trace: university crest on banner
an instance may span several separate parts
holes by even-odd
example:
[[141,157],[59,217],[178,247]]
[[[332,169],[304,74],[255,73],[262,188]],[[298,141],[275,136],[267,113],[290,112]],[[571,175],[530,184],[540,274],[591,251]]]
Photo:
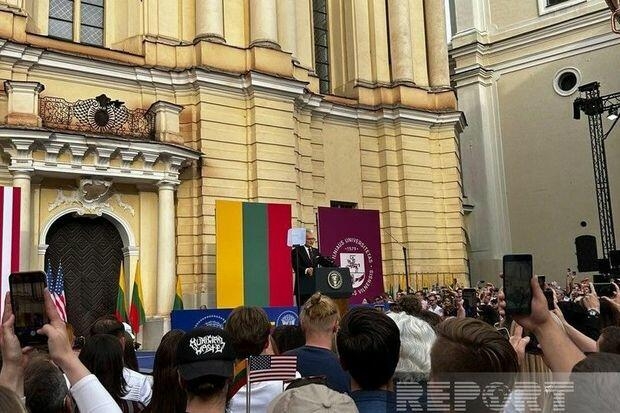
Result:
[[336,208],[326,208],[320,207],[318,211],[319,237],[319,246],[322,253],[328,255],[341,267],[349,268],[352,279],[353,294],[351,298],[351,304],[361,303],[365,299],[370,301],[383,293],[383,285],[379,217],[379,211]]

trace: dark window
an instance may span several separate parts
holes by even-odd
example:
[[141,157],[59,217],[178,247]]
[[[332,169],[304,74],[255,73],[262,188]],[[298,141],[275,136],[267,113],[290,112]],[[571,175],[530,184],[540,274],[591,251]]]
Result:
[[577,79],[576,75],[572,72],[564,72],[559,76],[558,81],[558,86],[562,91],[567,92],[571,90],[577,86]]
[[330,92],[329,69],[328,27],[327,0],[313,0],[314,43],[315,49],[315,67],[317,75],[319,79],[319,89],[321,93],[326,94]]
[[80,43],[102,46],[103,44],[104,10],[104,0],[81,0],[81,10],[80,33]]
[[569,0],[547,0],[547,6],[553,6],[567,1]]
[[73,40],[73,16],[74,4],[73,0],[50,0],[49,7],[49,25],[48,30],[49,36],[69,40]]
[[346,208],[353,209],[357,208],[357,203],[353,202],[339,201],[332,201],[334,200],[330,201],[330,207],[335,208]]

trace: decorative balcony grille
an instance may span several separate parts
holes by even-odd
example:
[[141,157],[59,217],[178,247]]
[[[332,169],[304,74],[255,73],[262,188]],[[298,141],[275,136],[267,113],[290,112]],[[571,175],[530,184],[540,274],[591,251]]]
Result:
[[150,111],[142,109],[129,110],[119,99],[113,101],[104,94],[94,98],[72,102],[56,97],[41,97],[39,110],[43,126],[52,129],[111,135],[141,139],[153,139],[155,115]]

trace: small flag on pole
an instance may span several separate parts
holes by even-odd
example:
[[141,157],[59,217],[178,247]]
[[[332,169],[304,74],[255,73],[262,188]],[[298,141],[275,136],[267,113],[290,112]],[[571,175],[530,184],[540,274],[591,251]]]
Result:
[[126,287],[124,272],[123,264],[121,261],[119,280],[119,286],[117,296],[116,308],[115,312],[115,316],[118,320],[122,322],[126,322],[128,318],[127,315],[125,299],[125,285]]
[[140,269],[140,263],[138,260],[137,264],[132,293],[132,297],[129,312],[129,323],[131,326],[134,333],[137,334],[140,330],[140,326],[145,324],[146,319],[145,312],[143,307],[142,296],[141,280]]
[[266,381],[280,380],[285,381],[295,379],[297,367],[297,356],[277,355],[261,355],[249,358],[249,366],[248,381],[251,383]]
[[[66,303],[64,288],[64,273],[62,268],[62,264],[60,261],[57,273],[55,277],[52,276],[51,281],[48,285],[48,289],[58,313],[63,321],[67,322]],[[51,273],[51,267],[50,270]]]
[[235,364],[234,369],[233,375],[233,379],[230,386],[229,385],[228,398],[230,399],[244,386],[247,384],[247,373],[248,359],[242,359]]
[[177,275],[176,286],[176,290],[173,305],[173,310],[183,310],[184,308],[182,290],[181,284],[179,275],[178,277]]
[[21,188],[17,187],[0,187],[0,298],[0,311],[4,309],[4,297],[6,292],[9,291],[9,274],[20,270],[20,219],[21,197]]

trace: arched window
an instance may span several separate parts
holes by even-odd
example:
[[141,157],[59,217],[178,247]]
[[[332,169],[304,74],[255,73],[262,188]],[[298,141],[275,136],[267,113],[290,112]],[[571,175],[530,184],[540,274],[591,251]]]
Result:
[[104,42],[104,0],[49,0],[49,17],[48,32],[49,36],[82,43],[99,46],[103,46]]

